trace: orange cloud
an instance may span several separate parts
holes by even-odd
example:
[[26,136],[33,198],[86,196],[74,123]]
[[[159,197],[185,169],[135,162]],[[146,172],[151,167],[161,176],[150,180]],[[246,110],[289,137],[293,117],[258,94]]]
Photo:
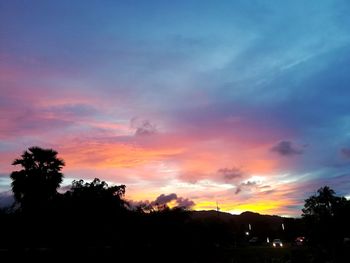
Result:
[[147,149],[136,146],[117,142],[117,143],[102,142],[102,143],[90,141],[86,141],[81,143],[73,145],[72,147],[67,146],[62,148],[62,156],[69,161],[67,161],[67,165],[75,167],[81,166],[95,168],[109,168],[107,167],[115,168],[136,167],[149,162],[163,159],[180,154],[184,150],[181,148]]

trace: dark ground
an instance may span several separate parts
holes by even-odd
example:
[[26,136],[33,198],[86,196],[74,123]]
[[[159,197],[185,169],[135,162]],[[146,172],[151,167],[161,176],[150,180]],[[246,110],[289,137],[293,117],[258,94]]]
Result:
[[16,260],[38,260],[48,262],[55,260],[65,261],[72,260],[79,262],[88,260],[98,262],[179,262],[200,263],[204,262],[221,263],[290,263],[294,262],[299,263],[310,263],[337,262],[346,263],[350,262],[350,249],[349,247],[331,259],[320,251],[316,256],[313,250],[306,247],[295,247],[289,246],[282,248],[275,248],[263,246],[249,247],[251,246],[236,248],[202,248],[189,250],[183,247],[174,247],[164,250],[149,247],[130,249],[118,248],[111,246],[98,247],[94,246],[81,248],[77,246],[76,248],[72,247],[68,248],[67,247],[55,248],[36,247],[20,249],[0,249],[0,262],[12,262]]

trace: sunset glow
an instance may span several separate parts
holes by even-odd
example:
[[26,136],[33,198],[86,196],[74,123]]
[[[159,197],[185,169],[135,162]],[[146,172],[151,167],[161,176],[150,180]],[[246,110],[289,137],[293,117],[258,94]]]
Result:
[[218,204],[221,212],[240,213],[248,210],[265,214],[300,216],[304,199],[321,186],[328,185],[341,195],[350,196],[350,38],[349,19],[350,5],[346,0],[335,4],[331,1],[290,1],[288,5],[276,1],[272,4],[266,1],[142,1],[136,6],[125,1],[46,1],[16,1],[0,1],[0,193],[10,190],[9,174],[14,169],[10,163],[31,145],[55,149],[65,161],[63,187],[75,179],[91,180],[97,176],[111,184],[126,184],[126,199],[135,202],[151,202],[161,195],[177,194],[177,198],[168,203],[171,207],[182,201],[193,201],[195,210],[215,210]]

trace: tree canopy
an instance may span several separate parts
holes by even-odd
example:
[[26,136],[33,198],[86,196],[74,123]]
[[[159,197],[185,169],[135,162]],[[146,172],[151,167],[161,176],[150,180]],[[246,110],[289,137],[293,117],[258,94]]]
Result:
[[126,185],[121,185],[109,186],[106,182],[96,178],[91,182],[84,182],[84,180],[74,180],[72,183],[71,189],[65,193],[66,200],[74,207],[76,211],[84,212],[101,213],[113,213],[125,209],[127,204],[124,198]]
[[316,194],[311,196],[305,200],[305,204],[302,210],[303,214],[302,215],[307,225],[308,232],[311,242],[323,244],[336,244],[342,241],[346,236],[350,234],[349,230],[348,221],[350,217],[349,213],[350,209],[350,202],[344,197],[337,196],[334,190],[327,186],[318,189]]
[[10,176],[12,180],[12,189],[16,201],[20,204],[21,208],[32,207],[45,203],[55,197],[58,189],[63,179],[63,175],[61,170],[65,164],[63,160],[57,157],[57,152],[51,149],[45,149],[38,147],[31,147],[18,158],[13,161],[12,165],[20,165],[21,169],[17,171],[13,171]]
[[[215,211],[189,211],[182,207],[169,207],[158,198],[153,202],[130,203],[125,200],[126,185],[109,185],[104,181],[97,178],[91,181],[77,180],[73,181],[68,191],[61,194],[57,192],[63,178],[61,171],[65,162],[58,158],[56,150],[31,147],[12,163],[22,168],[11,173],[12,187],[16,200],[22,209],[6,212],[0,210],[0,223],[7,226],[1,233],[4,237],[0,242],[0,247],[11,243],[24,249],[34,244],[37,247],[45,246],[61,251],[62,246],[71,251],[80,248],[90,252],[91,248],[96,248],[100,256],[111,248],[119,255],[129,248],[132,252],[140,250],[144,253],[123,253],[128,257],[132,254],[143,256],[150,251],[163,251],[167,255],[172,255],[173,248],[191,253],[194,258],[193,262],[213,262],[213,258],[206,260],[211,251],[217,250],[220,255],[224,254],[222,248],[228,248],[233,246],[245,247],[249,241],[247,234],[248,225],[252,224],[251,237],[257,237],[261,245],[268,237],[280,237],[288,242],[293,242],[296,236],[305,235],[310,250],[311,262],[334,262],[327,260],[343,258],[346,238],[350,236],[350,201],[343,197],[337,196],[334,190],[327,186],[321,188],[313,195],[306,199],[302,215],[304,220],[263,215],[247,212],[237,215],[231,215]],[[63,230],[69,230],[67,236]],[[197,255],[201,255],[201,259],[197,260]],[[202,251],[208,251],[207,255]]]

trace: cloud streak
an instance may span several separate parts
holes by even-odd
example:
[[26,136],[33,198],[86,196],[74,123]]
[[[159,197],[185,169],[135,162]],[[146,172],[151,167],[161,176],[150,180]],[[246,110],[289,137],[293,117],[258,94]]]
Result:
[[[108,4],[73,2],[69,9],[61,2],[46,4],[36,2],[26,8],[21,8],[11,1],[4,3],[0,11],[0,23],[12,30],[0,31],[0,174],[10,174],[12,168],[10,164],[24,149],[33,145],[55,148],[67,164],[64,171],[67,181],[80,178],[91,179],[97,176],[112,183],[126,183],[129,200],[155,200],[164,193],[176,193],[176,198],[171,201],[198,209],[215,209],[215,199],[220,201],[223,211],[240,212],[248,208],[260,212],[299,215],[298,209],[308,194],[332,177],[339,193],[350,194],[346,188],[349,182],[348,141],[350,56],[350,31],[348,27],[350,7],[347,1],[339,1],[336,6],[328,1],[309,2],[271,3],[257,0],[252,3],[242,1],[214,3],[206,0],[200,6],[195,2],[153,3],[130,5],[121,1]],[[8,191],[10,181],[3,181],[0,188]]]

